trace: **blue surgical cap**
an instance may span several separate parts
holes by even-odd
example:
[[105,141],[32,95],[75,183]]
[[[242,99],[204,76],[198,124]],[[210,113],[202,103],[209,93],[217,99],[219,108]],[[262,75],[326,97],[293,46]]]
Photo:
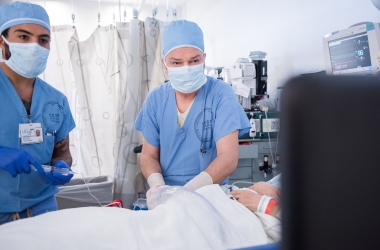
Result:
[[162,39],[162,53],[165,58],[168,53],[177,48],[184,47],[193,47],[198,49],[204,52],[204,46],[203,33],[199,26],[196,23],[184,20],[179,20],[173,22],[169,25],[164,28]]
[[21,24],[36,24],[40,25],[44,27],[50,31],[50,24],[49,17],[47,13],[44,8],[38,5],[25,2],[15,2],[11,4],[1,5],[0,8],[0,34],[5,30],[13,26]]

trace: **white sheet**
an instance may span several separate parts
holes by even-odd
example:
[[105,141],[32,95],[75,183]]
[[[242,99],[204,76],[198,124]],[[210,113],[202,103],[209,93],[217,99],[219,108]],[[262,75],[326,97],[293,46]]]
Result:
[[198,190],[198,194],[179,187],[169,195],[164,195],[167,187],[158,190],[161,203],[154,210],[146,211],[132,211],[127,209],[91,207],[62,210],[45,214],[32,218],[9,223],[0,226],[0,235],[1,249],[130,249],[227,249],[266,244],[268,239],[261,222],[257,217],[238,202],[230,200],[223,192],[218,185],[211,185]]

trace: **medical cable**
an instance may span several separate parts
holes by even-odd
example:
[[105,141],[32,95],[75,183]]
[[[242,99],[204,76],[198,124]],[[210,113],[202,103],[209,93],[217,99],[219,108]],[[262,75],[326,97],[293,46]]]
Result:
[[[101,207],[104,207],[100,202],[91,192],[89,187],[89,183],[87,183],[83,174],[84,173],[78,173],[74,172],[67,168],[58,168],[53,166],[45,165],[41,165],[44,171],[44,172],[57,173],[66,176],[70,174],[77,174],[81,175],[90,195],[91,196],[95,199]],[[30,164],[31,169],[35,171],[37,171],[37,170],[34,166]]]
[[[268,130],[267,134],[268,132],[269,146],[269,147],[272,159],[272,164],[275,163],[275,162],[272,151],[271,142],[270,133]],[[267,123],[268,121],[267,112],[266,110],[264,112],[266,117]]]
[[267,80],[266,82],[262,87],[260,92],[259,95],[262,95],[262,93],[264,89],[266,86]]
[[277,164],[277,153],[278,145],[280,130],[280,126],[277,134],[276,148],[275,155],[276,158],[275,159],[275,164]]
[[80,174],[83,178],[83,182],[84,180],[85,185],[87,188],[90,195],[91,196],[96,199],[96,200],[100,206],[101,207],[106,207],[104,206],[100,203],[100,202],[91,192],[89,187],[89,183],[87,183],[83,174],[84,173],[75,173],[74,171],[74,174]]
[[241,181],[237,181],[231,184],[232,185],[236,185],[234,184],[238,183],[251,184],[252,184],[252,185],[256,183],[257,182],[253,182]]
[[240,190],[247,190],[253,193],[257,194],[259,193],[254,190],[249,188],[243,188]]
[[[272,160],[274,163],[275,164],[277,164],[277,159],[275,158],[273,158],[271,147],[271,143],[270,134],[268,131],[269,145],[271,154]],[[276,147],[275,156],[277,155],[278,144],[279,138],[280,130],[279,128],[277,135],[276,143]],[[267,116],[267,112],[265,110],[266,119],[268,120]]]

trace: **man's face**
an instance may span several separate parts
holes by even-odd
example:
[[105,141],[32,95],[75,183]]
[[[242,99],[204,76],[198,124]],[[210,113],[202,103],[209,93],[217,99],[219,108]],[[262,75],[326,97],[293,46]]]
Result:
[[40,130],[36,130],[36,136],[39,137],[40,135]]
[[[21,24],[11,27],[8,31],[8,36],[4,38],[6,38],[8,42],[19,43],[36,43],[45,48],[50,50],[50,34],[49,30],[44,27],[40,25],[34,24]],[[9,50],[9,46],[8,46],[0,35],[0,46],[3,52],[3,58],[7,60],[9,59],[11,54]]]
[[167,74],[167,70],[166,66],[169,67],[174,67],[191,66],[200,64],[204,63],[206,56],[207,55],[198,49],[190,47],[181,47],[183,48],[179,48],[175,49],[169,53],[166,57],[167,58],[162,58],[162,60],[163,64],[165,59],[166,61],[165,71]]

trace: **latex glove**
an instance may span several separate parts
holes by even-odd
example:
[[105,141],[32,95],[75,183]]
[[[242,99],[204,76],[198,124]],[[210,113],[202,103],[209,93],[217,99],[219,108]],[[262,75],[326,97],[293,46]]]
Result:
[[[46,172],[45,174],[48,181],[50,185],[55,185],[55,186],[59,185],[63,185],[69,182],[73,176],[73,174],[63,175],[59,173],[52,172]],[[61,168],[68,168],[71,172],[71,168],[67,165],[65,161],[61,160],[55,162],[54,167]]]
[[148,199],[152,196],[151,195],[160,187],[165,185],[156,185],[152,187],[147,191],[146,196],[147,200]]
[[259,194],[262,195],[266,195],[274,198],[279,203],[281,203],[280,189],[266,182],[259,182],[249,187],[249,188],[255,191]]
[[243,190],[235,190],[230,192],[229,194],[233,196],[238,202],[245,206],[250,210],[253,212],[257,212],[258,205],[262,196],[262,195],[257,194],[249,190],[245,190],[241,189]]
[[196,191],[195,190],[204,186],[211,185],[213,184],[213,181],[211,177],[207,172],[203,171],[201,173],[196,176],[183,186],[186,188],[192,190]]
[[31,156],[25,151],[21,149],[12,148],[0,146],[0,168],[6,171],[15,177],[19,174],[25,173],[29,174],[31,171],[30,163],[42,174],[44,174],[44,170],[43,170],[41,165]]
[[148,177],[147,181],[150,187],[151,188],[147,191],[146,196],[147,199],[151,196],[152,192],[153,192],[159,188],[160,186],[164,186],[165,184],[162,174],[158,173],[153,173]]

